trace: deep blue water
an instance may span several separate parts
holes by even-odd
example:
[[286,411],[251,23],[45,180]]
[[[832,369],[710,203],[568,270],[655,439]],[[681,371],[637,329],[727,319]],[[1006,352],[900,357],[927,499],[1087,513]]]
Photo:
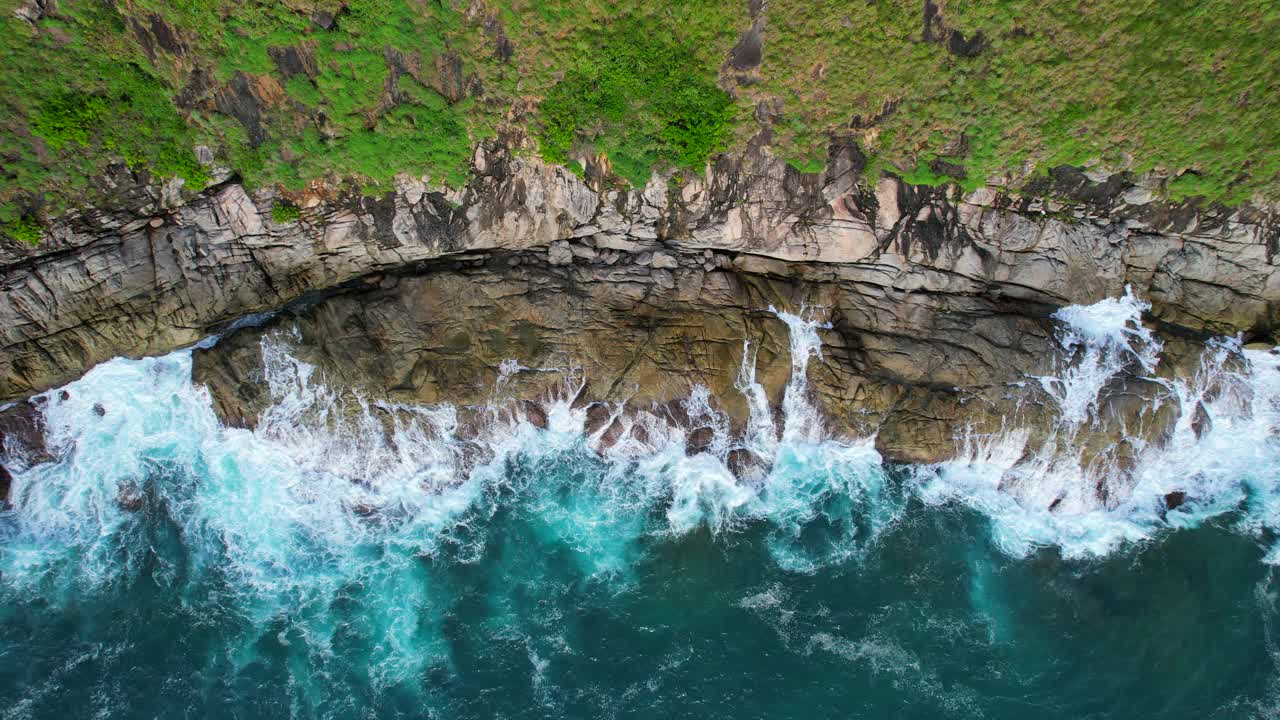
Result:
[[[808,574],[782,570],[770,549],[777,528],[763,520],[715,537],[704,528],[677,537],[641,534],[624,547],[625,568],[598,575],[583,546],[549,520],[545,502],[568,507],[595,458],[573,451],[551,460],[511,462],[512,487],[429,556],[405,553],[393,543],[365,546],[349,561],[363,563],[321,595],[284,587],[279,598],[246,602],[241,579],[226,571],[230,562],[216,547],[195,549],[172,508],[160,503],[131,518],[114,539],[117,568],[96,587],[55,571],[30,586],[5,582],[0,627],[0,707],[12,717],[657,717],[777,717],[1205,718],[1272,717],[1276,711],[1276,570],[1261,561],[1266,548],[1230,529],[1229,516],[1191,530],[1170,531],[1101,559],[1068,562],[1053,548],[1012,559],[991,542],[988,520],[968,508],[905,502],[900,517],[863,552]],[[831,552],[825,521],[806,525],[795,548],[820,557]],[[313,572],[332,560],[316,542]],[[148,483],[182,483],[160,472]],[[666,519],[655,512],[645,524],[661,528]]]

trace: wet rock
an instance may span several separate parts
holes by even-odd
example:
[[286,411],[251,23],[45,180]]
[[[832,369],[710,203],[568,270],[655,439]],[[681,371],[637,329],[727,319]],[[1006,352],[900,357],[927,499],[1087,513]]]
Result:
[[1201,439],[1204,434],[1212,430],[1213,423],[1203,402],[1198,402],[1195,409],[1191,422],[1191,428],[1196,439]]
[[604,453],[615,445],[622,438],[625,428],[621,419],[614,417],[613,412],[605,405],[601,403],[596,403],[589,406],[587,410],[587,421],[584,428],[584,432],[588,438],[597,437],[594,448],[597,453]]
[[130,481],[126,481],[121,483],[118,489],[116,501],[118,506],[122,509],[129,512],[139,512],[146,508],[146,497],[145,493],[137,483]]
[[686,454],[691,456],[705,452],[709,449],[714,440],[715,434],[713,429],[708,427],[701,427],[692,430],[687,434],[686,441]]
[[588,436],[594,435],[605,427],[606,423],[611,422],[613,414],[609,407],[602,403],[590,403],[586,409],[586,419],[584,425],[584,433]]
[[1177,509],[1185,503],[1186,495],[1185,491],[1174,491],[1164,495],[1164,502],[1166,510],[1171,511]]
[[534,400],[523,400],[520,404],[523,414],[530,424],[539,429],[546,429],[548,426],[548,418],[542,403]]
[[19,403],[6,410],[0,412],[0,457],[7,455],[19,455],[29,464],[36,464],[53,460],[53,455],[46,444],[44,418],[38,407],[31,403]]
[[758,484],[766,478],[770,469],[768,462],[752,451],[744,448],[735,448],[728,453],[726,464],[731,473],[740,481],[752,484]]
[[13,479],[9,470],[2,464],[0,464],[0,507],[7,508],[11,506],[11,501],[10,497]]
[[102,417],[106,415],[106,410],[104,406],[98,402],[93,405],[93,411],[97,416]]

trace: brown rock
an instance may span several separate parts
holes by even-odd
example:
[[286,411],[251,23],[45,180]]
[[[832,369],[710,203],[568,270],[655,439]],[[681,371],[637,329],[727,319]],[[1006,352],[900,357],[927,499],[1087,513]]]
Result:
[[691,455],[695,455],[707,451],[714,440],[714,429],[707,427],[702,427],[691,430],[687,435],[686,442],[686,454]]
[[533,400],[525,400],[521,402],[521,407],[526,418],[534,427],[545,430],[548,426],[548,418],[545,410],[540,402]]
[[38,407],[31,403],[19,403],[8,409],[0,412],[0,455],[10,449],[22,454],[26,461],[32,464],[50,461],[54,458],[46,444],[45,435],[44,418]]

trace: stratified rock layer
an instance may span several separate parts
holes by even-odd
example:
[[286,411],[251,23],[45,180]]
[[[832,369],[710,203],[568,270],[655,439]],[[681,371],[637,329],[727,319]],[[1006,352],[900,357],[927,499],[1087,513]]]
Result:
[[[642,191],[597,191],[572,174],[495,146],[477,150],[473,183],[447,194],[410,179],[385,196],[313,201],[298,222],[279,224],[269,219],[274,197],[226,183],[191,198],[137,191],[132,211],[80,215],[55,228],[55,242],[38,251],[7,248],[0,256],[0,400],[20,398],[74,378],[95,363],[117,355],[153,354],[188,345],[244,315],[309,301],[288,317],[303,334],[297,352],[321,366],[336,386],[401,399],[475,404],[491,391],[502,359],[535,368],[583,366],[593,399],[667,403],[696,381],[711,388],[738,422],[746,410],[733,388],[746,339],[755,342],[762,384],[776,396],[791,365],[782,324],[765,310],[815,306],[829,321],[825,362],[812,367],[813,388],[836,431],[878,431],[882,449],[892,457],[922,461],[946,455],[960,424],[989,423],[1034,398],[1009,398],[1008,385],[1047,370],[1055,349],[1049,315],[1055,308],[1121,294],[1127,284],[1152,304],[1152,320],[1192,356],[1199,337],[1226,333],[1268,338],[1276,323],[1280,281],[1272,255],[1278,236],[1274,217],[1248,208],[1232,211],[1159,204],[1124,175],[1094,180],[1067,168],[1046,179],[1045,201],[1015,199],[986,188],[964,196],[883,178],[873,188],[860,184],[864,162],[855,146],[836,145],[823,174],[802,174],[760,150],[720,160],[698,179],[655,179]],[[258,330],[242,330],[197,360],[199,378],[210,383],[225,419],[250,424],[262,392],[254,393]],[[527,395],[545,390],[527,378]]]

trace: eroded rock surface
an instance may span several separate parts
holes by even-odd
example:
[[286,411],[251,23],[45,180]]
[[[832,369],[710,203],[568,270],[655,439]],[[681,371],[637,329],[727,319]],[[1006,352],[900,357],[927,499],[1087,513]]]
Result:
[[[877,447],[890,459],[930,463],[953,455],[960,430],[993,431],[1015,415],[1022,424],[1050,423],[1051,410],[1037,384],[1024,382],[1029,374],[1051,374],[1058,355],[1052,319],[1023,305],[985,296],[919,293],[880,287],[850,266],[779,262],[773,271],[754,269],[754,258],[701,253],[674,255],[675,269],[654,268],[652,253],[640,252],[555,265],[545,253],[525,252],[440,263],[411,276],[385,278],[377,287],[344,293],[277,317],[263,326],[238,331],[195,356],[195,381],[209,385],[219,414],[227,423],[250,427],[273,400],[268,389],[264,342],[315,368],[313,380],[345,396],[351,409],[357,397],[396,403],[453,403],[465,418],[483,416],[496,405],[571,396],[578,405],[598,403],[609,407],[587,430],[602,431],[607,445],[612,414],[645,411],[691,431],[688,441],[696,446],[699,435],[681,414],[681,404],[697,385],[708,389],[718,411],[740,432],[750,416],[744,378],[753,371],[772,408],[780,410],[794,362],[791,329],[771,308],[801,310],[821,324],[822,359],[811,362],[806,373],[809,397],[832,436],[861,437],[877,433]],[[1122,405],[1116,414],[1141,412]]]
[[[758,147],[743,156],[722,157],[698,177],[660,178],[633,192],[609,190],[496,144],[476,150],[473,182],[450,192],[407,177],[383,197],[307,196],[300,221],[272,222],[273,192],[250,193],[229,180],[193,197],[179,188],[121,184],[119,209],[84,213],[57,224],[46,247],[0,247],[0,401],[22,398],[77,377],[94,364],[115,356],[157,354],[191,344],[246,315],[307,301],[293,316],[303,337],[299,352],[318,361],[340,386],[405,399],[472,403],[491,391],[501,360],[512,358],[529,367],[583,366],[595,399],[667,402],[700,381],[731,407],[744,339],[757,343],[762,383],[776,395],[789,369],[783,326],[766,308],[822,307],[832,327],[823,333],[827,361],[812,367],[813,392],[840,431],[878,429],[880,446],[891,457],[918,461],[938,458],[964,422],[984,422],[1006,410],[1008,384],[1043,369],[1054,353],[1050,315],[1057,307],[1119,295],[1127,285],[1152,304],[1151,321],[1193,352],[1205,335],[1245,333],[1245,339],[1268,338],[1276,325],[1280,283],[1273,254],[1280,232],[1275,216],[1249,207],[1236,210],[1160,204],[1127,174],[1098,179],[1066,167],[1044,179],[1039,201],[986,188],[971,193],[910,186],[887,176],[870,188],[861,180],[865,162],[855,145],[835,144],[824,173],[802,174]],[[255,329],[228,337],[200,364],[227,421],[253,422]]]

